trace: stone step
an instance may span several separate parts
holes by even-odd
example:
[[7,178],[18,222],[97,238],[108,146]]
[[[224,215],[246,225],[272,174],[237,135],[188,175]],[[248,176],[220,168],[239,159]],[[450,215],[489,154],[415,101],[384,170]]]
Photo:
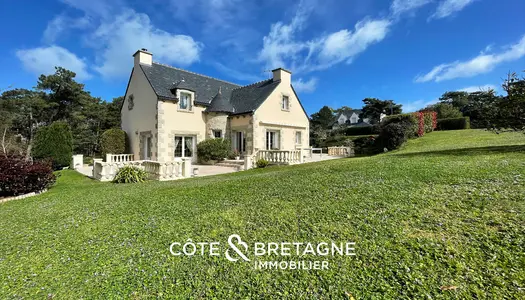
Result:
[[224,160],[219,163],[223,163],[230,164],[239,165],[244,165],[244,160],[230,160],[226,159],[228,160]]
[[244,163],[240,164],[236,163],[225,162],[222,162],[214,164],[214,166],[231,167],[233,168],[244,169]]

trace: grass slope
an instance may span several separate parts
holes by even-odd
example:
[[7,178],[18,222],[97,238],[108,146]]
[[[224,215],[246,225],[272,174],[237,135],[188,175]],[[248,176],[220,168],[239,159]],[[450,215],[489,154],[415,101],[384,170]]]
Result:
[[[401,150],[372,157],[347,159],[287,167],[278,167],[226,175],[169,182],[150,182],[134,185],[117,185],[91,181],[72,171],[64,171],[55,188],[40,196],[0,204],[0,298],[43,298],[49,295],[55,298],[150,298],[154,297],[207,298],[343,298],[352,295],[357,299],[458,298],[523,299],[525,286],[525,136],[519,133],[495,134],[478,130],[434,132],[420,139],[412,140]],[[248,242],[319,241],[356,241],[356,257],[329,258],[330,270],[254,270],[250,263],[232,263],[221,257],[196,256],[191,257],[171,257],[168,248],[173,241],[219,241],[225,245],[228,235],[238,233]],[[448,291],[439,288],[456,286]]]

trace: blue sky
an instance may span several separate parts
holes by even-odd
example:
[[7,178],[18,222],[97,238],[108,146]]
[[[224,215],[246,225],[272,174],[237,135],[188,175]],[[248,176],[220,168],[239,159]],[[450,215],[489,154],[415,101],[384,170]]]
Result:
[[492,87],[501,93],[500,84],[507,71],[525,71],[525,0],[300,0],[295,1],[277,0],[252,1],[246,0],[152,0],[148,1],[122,0],[105,1],[97,0],[44,0],[38,1],[20,0],[0,2],[1,45],[3,50],[0,61],[4,68],[0,76],[0,89],[33,87],[39,74],[53,73],[55,64],[73,70],[91,93],[106,100],[123,95],[132,66],[132,55],[138,48],[147,48],[154,54],[154,60],[243,85],[270,77],[267,71],[278,66],[291,70],[295,88],[308,113],[314,113],[324,105],[338,107],[344,105],[359,109],[365,97],[392,99],[404,105],[404,111],[415,110],[433,102],[446,90],[473,90]]

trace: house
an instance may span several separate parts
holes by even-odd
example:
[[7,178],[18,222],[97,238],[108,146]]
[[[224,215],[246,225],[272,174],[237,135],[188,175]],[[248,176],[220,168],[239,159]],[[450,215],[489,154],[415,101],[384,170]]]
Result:
[[339,114],[336,118],[336,122],[333,124],[332,129],[335,129],[346,126],[352,127],[357,126],[369,126],[371,125],[368,118],[362,119],[358,116],[362,113],[362,110],[358,109],[354,109],[356,110],[347,110],[340,113]]
[[128,84],[121,110],[122,128],[127,134],[131,153],[136,159],[166,162],[179,158],[190,158],[193,163],[197,161],[196,148],[198,143],[206,139],[223,138],[231,140],[232,150],[238,151],[242,155],[252,155],[263,150],[274,150],[289,151],[309,147],[309,119],[291,83],[291,72],[281,68],[272,71],[273,77],[269,79],[243,86],[166,65],[153,62],[153,54],[142,48],[134,54],[134,65]]

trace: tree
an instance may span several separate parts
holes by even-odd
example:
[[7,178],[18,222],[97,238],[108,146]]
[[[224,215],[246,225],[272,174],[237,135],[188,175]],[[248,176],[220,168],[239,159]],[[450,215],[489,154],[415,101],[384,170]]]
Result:
[[468,98],[469,94],[468,92],[460,91],[448,91],[443,94],[439,99],[441,102],[450,104],[455,107],[459,109],[461,112],[468,104],[469,100]]
[[440,102],[426,107],[425,109],[421,110],[422,111],[434,111],[437,113],[437,117],[438,119],[459,118],[463,116],[462,112],[456,107],[449,103],[444,102]]
[[501,129],[505,128],[523,131],[525,130],[525,77],[520,77],[515,73],[509,73],[502,86],[508,95],[501,98],[497,105],[498,110],[496,118],[492,118],[492,125],[494,128]]
[[493,89],[488,91],[481,91],[468,94],[468,102],[467,106],[463,110],[464,116],[470,117],[471,126],[474,128],[490,128],[494,127],[494,122],[499,119],[498,102],[502,99],[496,95]]
[[362,112],[359,117],[362,119],[368,118],[372,124],[380,123],[381,114],[392,115],[398,114],[402,113],[402,105],[397,104],[392,100],[382,100],[375,98],[365,98],[363,101],[365,105],[363,107]]
[[318,112],[311,115],[311,123],[312,127],[322,129],[329,129],[334,122],[335,120],[333,109],[327,106],[323,106]]
[[334,110],[335,115],[337,116],[341,113],[343,113],[348,112],[354,110],[350,107],[346,106],[343,106],[339,108]]
[[58,121],[49,125],[39,128],[35,136],[34,143],[34,157],[40,159],[51,159],[54,169],[56,169],[69,165],[72,155],[72,136],[70,127],[66,122]]

